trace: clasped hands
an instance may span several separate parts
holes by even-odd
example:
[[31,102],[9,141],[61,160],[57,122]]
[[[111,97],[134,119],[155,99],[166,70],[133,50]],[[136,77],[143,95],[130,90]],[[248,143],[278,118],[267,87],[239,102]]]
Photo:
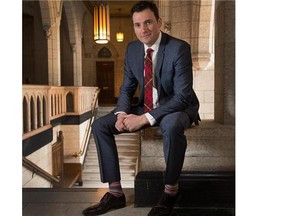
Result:
[[139,115],[131,114],[119,113],[117,116],[117,120],[115,124],[116,129],[120,132],[124,132],[126,131],[133,132],[138,130],[144,126],[144,125],[149,124],[149,122],[145,115]]

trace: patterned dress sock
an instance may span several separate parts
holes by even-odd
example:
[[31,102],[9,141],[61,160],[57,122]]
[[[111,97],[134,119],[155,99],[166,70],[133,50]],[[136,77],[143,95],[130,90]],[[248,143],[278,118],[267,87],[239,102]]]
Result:
[[170,185],[166,184],[165,187],[165,188],[164,192],[170,195],[171,196],[176,196],[178,192],[179,188],[179,184],[177,183],[174,185]]
[[122,187],[120,182],[110,182],[109,185],[109,191],[113,196],[118,197],[122,196],[124,194],[123,192]]

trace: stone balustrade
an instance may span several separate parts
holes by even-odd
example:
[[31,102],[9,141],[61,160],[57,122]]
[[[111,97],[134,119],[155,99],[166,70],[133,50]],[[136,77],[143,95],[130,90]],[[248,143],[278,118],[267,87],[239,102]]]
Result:
[[40,130],[50,125],[50,121],[52,120],[68,114],[71,115],[80,115],[91,110],[98,105],[96,99],[98,95],[99,89],[98,87],[89,87],[59,86],[28,85],[23,85],[22,88],[23,123],[23,139],[27,138],[32,131]]

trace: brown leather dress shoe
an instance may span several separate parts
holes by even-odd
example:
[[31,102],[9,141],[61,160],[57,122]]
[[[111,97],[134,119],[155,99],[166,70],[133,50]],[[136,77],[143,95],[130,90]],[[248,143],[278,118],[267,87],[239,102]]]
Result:
[[178,192],[176,196],[171,196],[166,193],[163,193],[160,200],[159,201],[156,206],[153,207],[149,213],[148,216],[169,216],[171,215],[175,204],[178,199],[179,199],[180,195]]
[[126,199],[124,194],[120,197],[116,197],[111,194],[112,193],[107,192],[103,197],[98,204],[93,205],[83,210],[82,214],[86,216],[100,215],[105,213],[112,209],[117,209],[122,208],[126,206]]

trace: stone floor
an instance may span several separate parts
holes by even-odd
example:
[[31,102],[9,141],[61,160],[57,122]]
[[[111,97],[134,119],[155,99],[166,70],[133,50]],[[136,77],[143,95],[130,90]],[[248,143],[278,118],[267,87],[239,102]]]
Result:
[[[22,215],[25,216],[82,216],[82,210],[91,205],[97,203],[106,192],[107,189],[91,189],[86,188],[80,189],[33,189],[23,189],[23,198]],[[187,215],[196,216],[234,216],[235,214],[234,209],[230,208],[210,208],[175,208],[172,216],[189,216]],[[124,189],[127,200],[127,207],[109,212],[104,215],[111,216],[146,216],[152,207],[135,208],[133,203],[134,201],[134,189]]]

